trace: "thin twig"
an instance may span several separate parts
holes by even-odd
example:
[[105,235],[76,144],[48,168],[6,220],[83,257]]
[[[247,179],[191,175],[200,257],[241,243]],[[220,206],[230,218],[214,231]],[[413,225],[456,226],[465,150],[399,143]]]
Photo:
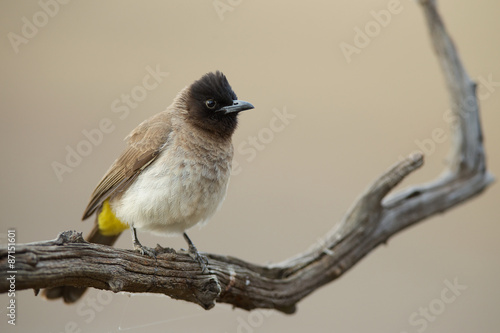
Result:
[[[432,43],[442,70],[449,93],[456,126],[452,126],[454,142],[451,148],[450,163],[441,177],[429,183],[412,187],[388,197],[390,191],[408,175],[423,164],[423,155],[417,154],[409,157],[398,163],[377,179],[357,201],[339,224],[308,250],[278,264],[264,266],[252,264],[229,256],[205,254],[209,258],[208,273],[202,274],[198,264],[188,254],[157,248],[160,254],[154,259],[126,250],[85,242],[78,232],[62,232],[56,240],[27,244],[18,244],[16,250],[16,289],[36,289],[68,285],[94,288],[115,291],[162,293],[174,298],[190,301],[210,310],[217,302],[228,303],[243,309],[270,308],[286,313],[293,313],[299,301],[323,285],[329,283],[342,275],[376,247],[400,231],[435,214],[445,211],[479,194],[494,180],[487,171],[479,115],[479,108],[475,94],[476,87],[467,74],[440,17],[433,0],[421,0]],[[0,250],[0,292],[5,293],[9,288],[7,277],[7,248]]]

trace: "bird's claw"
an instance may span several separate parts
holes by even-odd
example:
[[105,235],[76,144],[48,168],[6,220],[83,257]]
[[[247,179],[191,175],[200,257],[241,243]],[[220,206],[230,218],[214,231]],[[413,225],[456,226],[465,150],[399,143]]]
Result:
[[204,273],[208,272],[207,266],[209,262],[206,256],[202,255],[194,246],[189,246],[189,249],[187,250],[181,247],[181,251],[188,254],[190,257],[198,263],[202,271],[202,273]]
[[204,273],[208,271],[208,270],[206,266],[208,263],[208,259],[204,256],[200,254],[195,246],[186,233],[184,231],[183,235],[189,247],[188,252],[189,254],[193,259],[194,260],[198,262],[201,268],[203,274]]
[[195,248],[193,252],[190,248],[188,252],[191,257],[194,260],[198,262],[201,268],[203,274],[204,273],[208,272],[207,265],[208,263],[208,259],[204,256],[199,253]]
[[135,243],[134,246],[134,250],[142,255],[146,255],[152,258],[155,258],[156,260],[156,250],[152,248],[149,248],[144,246],[139,243]]

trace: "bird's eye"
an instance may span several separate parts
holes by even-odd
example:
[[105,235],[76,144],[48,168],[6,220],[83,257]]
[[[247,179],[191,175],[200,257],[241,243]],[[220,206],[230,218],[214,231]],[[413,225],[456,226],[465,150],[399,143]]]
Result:
[[214,109],[217,103],[216,102],[214,99],[207,99],[205,103],[208,108],[210,109]]

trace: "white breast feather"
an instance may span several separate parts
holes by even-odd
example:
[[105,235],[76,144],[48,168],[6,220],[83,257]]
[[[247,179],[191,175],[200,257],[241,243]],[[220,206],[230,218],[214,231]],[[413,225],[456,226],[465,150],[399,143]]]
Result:
[[166,235],[178,234],[199,223],[203,224],[217,211],[225,197],[231,168],[231,159],[222,162],[210,161],[203,163],[188,162],[194,160],[182,156],[172,156],[180,152],[173,149],[167,149],[159,154],[157,159],[142,172],[126,191],[120,199],[111,202],[112,208],[119,219],[140,230],[145,230]]

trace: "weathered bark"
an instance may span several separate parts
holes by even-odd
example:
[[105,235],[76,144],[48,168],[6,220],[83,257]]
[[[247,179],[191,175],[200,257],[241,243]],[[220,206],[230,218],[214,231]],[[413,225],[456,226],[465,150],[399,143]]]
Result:
[[[208,273],[202,274],[198,264],[187,254],[158,248],[160,254],[154,259],[126,250],[88,243],[77,232],[63,232],[56,240],[27,244],[17,244],[15,253],[16,289],[36,289],[66,285],[96,288],[115,291],[162,293],[174,298],[196,303],[209,310],[217,302],[229,303],[242,309],[271,308],[287,313],[294,313],[296,305],[300,300],[323,285],[335,280],[376,247],[398,232],[437,213],[441,213],[479,194],[493,181],[493,177],[487,172],[475,85],[468,76],[438,13],[434,1],[421,0],[431,39],[445,78],[455,119],[451,130],[454,138],[449,165],[441,177],[429,183],[412,187],[390,196],[386,196],[402,179],[423,164],[423,155],[416,154],[401,161],[377,179],[359,199],[340,223],[307,251],[277,264],[265,266],[251,264],[229,256],[205,254],[209,258]],[[4,293],[8,291],[7,249],[1,248],[0,253],[0,292]]]

